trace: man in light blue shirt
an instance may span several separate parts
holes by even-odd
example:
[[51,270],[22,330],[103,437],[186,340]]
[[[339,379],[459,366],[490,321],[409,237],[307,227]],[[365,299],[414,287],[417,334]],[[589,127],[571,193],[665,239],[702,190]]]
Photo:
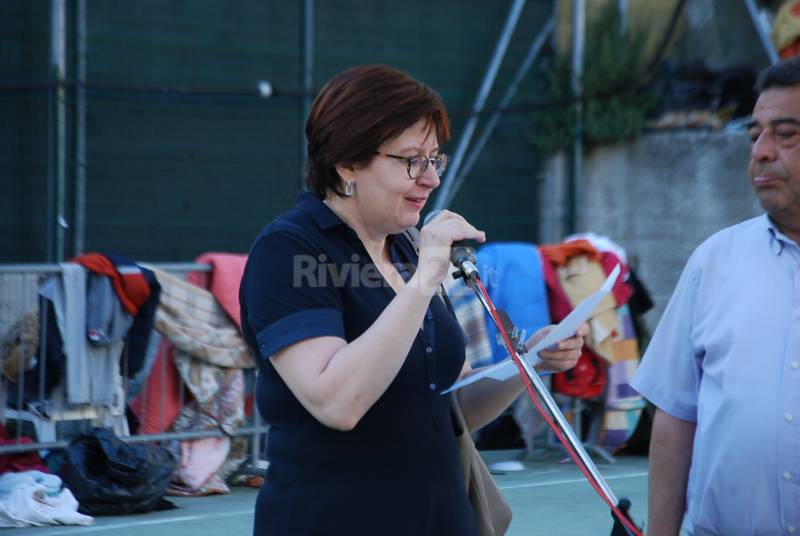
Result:
[[634,379],[633,386],[657,407],[652,433],[650,458],[648,535],[678,535],[681,525],[690,535],[800,535],[800,247],[800,57],[774,64],[762,77],[750,127],[751,149],[749,180],[766,214],[720,231],[700,245],[689,260]]

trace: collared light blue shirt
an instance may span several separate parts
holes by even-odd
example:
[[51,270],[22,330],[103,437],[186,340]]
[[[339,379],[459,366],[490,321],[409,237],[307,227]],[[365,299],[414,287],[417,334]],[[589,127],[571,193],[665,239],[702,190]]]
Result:
[[674,417],[697,423],[686,495],[687,510],[683,527],[691,535],[800,535],[800,249],[763,215],[718,232],[698,247],[690,258],[651,341],[632,386],[659,408]]

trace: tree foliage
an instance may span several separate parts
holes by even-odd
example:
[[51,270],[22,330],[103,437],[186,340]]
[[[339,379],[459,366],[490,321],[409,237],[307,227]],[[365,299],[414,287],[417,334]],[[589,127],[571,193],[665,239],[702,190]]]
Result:
[[[582,141],[587,149],[600,145],[617,143],[635,138],[641,133],[647,113],[658,105],[658,93],[653,88],[643,89],[647,76],[643,53],[645,35],[640,31],[622,30],[616,2],[609,2],[600,17],[587,30],[582,85],[583,96],[582,119]],[[526,136],[533,149],[542,154],[549,154],[570,147],[574,136],[576,107],[571,88],[570,58],[553,56],[544,62],[540,90],[548,104],[539,107],[532,113]]]

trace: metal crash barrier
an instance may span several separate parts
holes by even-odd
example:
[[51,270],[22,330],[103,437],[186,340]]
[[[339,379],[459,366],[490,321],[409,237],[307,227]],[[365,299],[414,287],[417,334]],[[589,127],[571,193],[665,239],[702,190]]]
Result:
[[[157,423],[164,414],[152,415],[153,401],[166,400],[165,392],[171,381],[177,383],[178,407],[182,411],[190,396],[183,376],[170,369],[172,362],[156,367],[154,361],[157,355],[152,338],[170,342],[169,338],[154,328],[142,368],[137,375],[128,375],[128,333],[119,358],[119,386],[120,402],[115,408],[91,403],[79,404],[69,403],[66,391],[66,375],[53,387],[53,378],[48,378],[47,356],[53,328],[42,308],[43,299],[39,294],[40,287],[49,278],[62,275],[65,265],[53,264],[0,264],[0,418],[9,436],[0,447],[0,455],[66,448],[71,439],[95,426],[110,427],[124,442],[167,442],[216,437],[245,438],[249,452],[241,472],[263,475],[261,459],[262,443],[265,439],[266,428],[258,414],[254,398],[255,368],[243,368],[244,419],[240,426],[209,425],[208,420],[196,429],[175,430],[168,426],[156,426],[164,431],[144,433],[129,428],[132,412],[130,406],[135,399],[140,409],[133,421]],[[181,278],[191,272],[211,272],[211,265],[187,263],[152,263],[152,268]],[[153,393],[147,384],[160,385],[160,392]],[[161,376],[153,381],[152,374]],[[71,358],[65,350],[65,360]]]

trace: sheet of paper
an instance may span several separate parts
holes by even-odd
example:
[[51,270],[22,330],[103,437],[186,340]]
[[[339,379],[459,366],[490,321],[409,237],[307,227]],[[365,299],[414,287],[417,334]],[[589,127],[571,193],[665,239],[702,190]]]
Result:
[[[595,310],[602,300],[611,290],[618,277],[621,270],[619,263],[608,276],[599,290],[589,296],[576,306],[570,314],[566,317],[538,343],[523,356],[532,367],[541,361],[537,356],[538,352],[547,348],[573,335],[581,324],[585,322]],[[507,379],[518,373],[516,365],[510,357],[498,363],[483,369],[454,384],[441,394],[448,393],[461,388],[484,378],[488,378],[500,381]]]

